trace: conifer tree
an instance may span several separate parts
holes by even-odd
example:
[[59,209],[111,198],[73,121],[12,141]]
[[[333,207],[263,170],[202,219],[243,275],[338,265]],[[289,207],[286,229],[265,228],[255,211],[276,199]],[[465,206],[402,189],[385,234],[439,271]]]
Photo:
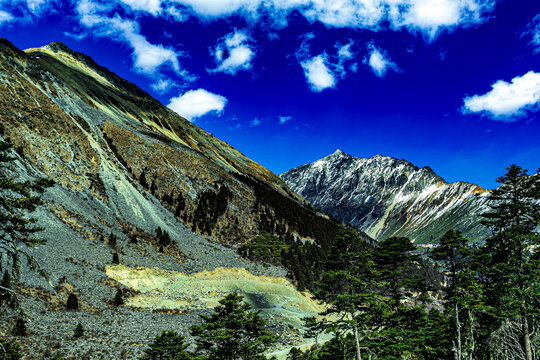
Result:
[[438,262],[447,275],[448,281],[445,298],[445,313],[453,314],[450,322],[453,329],[453,349],[456,360],[475,358],[477,321],[476,314],[482,310],[483,306],[481,299],[482,295],[476,277],[473,258],[473,250],[469,244],[469,240],[463,237],[460,231],[450,230],[440,239],[439,245],[432,249],[429,256]]
[[540,262],[536,252],[540,244],[540,236],[534,229],[540,225],[540,174],[528,176],[527,171],[516,165],[512,165],[506,168],[507,173],[496,180],[501,185],[491,193],[489,198],[490,210],[483,214],[485,224],[493,227],[493,236],[489,238],[479,252],[483,264],[482,275],[485,279],[486,303],[491,306],[499,325],[506,319],[514,319],[520,323],[520,334],[523,358],[527,360],[532,360],[534,356],[532,346],[531,334],[533,330],[530,325],[531,319],[540,317]]
[[23,359],[21,354],[20,351],[20,345],[16,342],[14,340],[4,339],[0,339],[0,359],[5,360],[18,360]]
[[[327,303],[329,308],[321,315],[330,315],[339,317],[339,321],[328,324],[327,329],[337,334],[345,334],[352,330],[355,340],[355,351],[357,360],[361,360],[361,337],[369,337],[370,330],[374,330],[376,325],[373,325],[375,320],[374,314],[379,315],[379,309],[382,305],[376,291],[376,284],[375,280],[378,275],[374,265],[372,251],[364,240],[360,238],[354,230],[348,229],[340,232],[331,248],[324,266],[326,270],[317,284],[319,289],[316,293],[317,298]],[[358,328],[362,323],[363,331]]]
[[39,244],[43,244],[46,240],[35,236],[36,234],[44,229],[36,225],[37,219],[27,217],[26,214],[35,210],[40,205],[44,203],[41,197],[45,190],[55,184],[52,180],[44,178],[40,178],[36,180],[16,181],[13,177],[8,175],[7,168],[16,159],[8,154],[13,145],[0,141],[0,263],[4,262],[11,269],[12,274],[16,275],[20,265],[20,255],[25,256],[30,263],[30,265],[34,265],[33,258],[25,249],[25,247],[33,247]]
[[174,331],[163,331],[161,335],[157,336],[152,343],[148,344],[148,348],[144,350],[145,355],[139,358],[139,360],[186,360],[195,359],[194,355],[186,350],[190,345],[184,341],[185,338]]
[[196,352],[200,360],[265,360],[264,352],[276,339],[272,333],[264,329],[266,322],[256,311],[250,311],[250,305],[244,302],[242,296],[234,292],[225,296],[214,309],[214,313],[210,315],[200,315],[204,322],[200,325],[194,325],[191,329],[191,334],[196,337]]

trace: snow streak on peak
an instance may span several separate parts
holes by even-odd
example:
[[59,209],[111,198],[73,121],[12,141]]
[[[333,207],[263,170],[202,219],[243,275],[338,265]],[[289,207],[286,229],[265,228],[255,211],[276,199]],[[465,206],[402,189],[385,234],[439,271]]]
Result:
[[480,195],[485,191],[478,186],[463,182],[448,184],[429,167],[420,168],[405,160],[381,155],[376,155],[371,158],[358,158],[338,151],[312,163],[295,168],[281,175],[286,184],[321,210],[343,221],[359,227],[373,237],[380,239],[395,235],[407,236],[419,242],[429,242],[437,240],[443,233],[450,229],[462,230],[466,236],[481,238],[486,235],[486,230],[478,224],[478,217],[485,207],[485,197]]

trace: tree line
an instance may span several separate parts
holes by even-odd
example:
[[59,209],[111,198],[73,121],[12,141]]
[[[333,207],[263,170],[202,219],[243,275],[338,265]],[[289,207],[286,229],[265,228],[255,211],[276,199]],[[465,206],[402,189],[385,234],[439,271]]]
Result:
[[414,246],[408,239],[395,237],[384,240],[373,249],[353,231],[345,231],[338,235],[324,264],[325,269],[314,290],[317,298],[329,305],[319,318],[306,319],[306,324],[311,334],[332,333],[332,339],[316,350],[304,352],[297,349],[291,352],[290,359],[457,359],[512,359],[535,360],[540,354],[540,237],[537,231],[540,221],[540,179],[538,174],[530,176],[517,165],[509,166],[505,175],[497,179],[501,185],[489,195],[490,209],[483,214],[483,223],[494,231],[482,246],[474,244],[457,230],[449,230],[428,254],[445,276],[444,288],[440,300],[426,281],[413,270],[419,259]]
[[[457,230],[448,231],[427,255],[444,276],[443,291],[439,292],[422,272],[426,262],[415,252],[415,245],[405,237],[390,237],[375,246],[351,227],[340,231],[332,220],[323,220],[319,226],[309,229],[317,216],[299,205],[287,210],[292,201],[276,191],[248,179],[241,179],[256,190],[257,204],[255,208],[262,216],[264,227],[276,235],[265,234],[242,250],[247,257],[276,262],[289,268],[294,278],[309,277],[302,281],[327,307],[319,316],[305,319],[307,334],[317,337],[324,332],[332,335],[331,340],[308,352],[292,349],[288,359],[330,360],[347,359],[513,359],[538,360],[540,348],[540,236],[537,230],[540,223],[540,174],[528,176],[527,171],[516,165],[511,165],[497,181],[501,185],[489,195],[489,210],[483,214],[483,224],[492,228],[492,235],[482,245],[474,244]],[[176,332],[163,332],[147,349],[144,359],[263,359],[263,353],[276,338],[265,329],[264,321],[258,313],[250,311],[239,295],[234,293],[226,296],[214,310],[214,314],[202,316],[203,323],[192,327],[190,331],[195,340],[191,347]],[[42,203],[41,194],[54,183],[50,180],[16,181],[2,169],[0,181],[0,263],[16,276],[24,246],[35,246],[45,241],[34,235],[43,229],[35,225],[37,220],[25,216]],[[212,223],[224,210],[229,194],[224,190],[201,201],[201,223]],[[9,153],[11,145],[0,141],[0,168],[8,166],[14,159]],[[324,239],[322,244],[298,244],[288,228],[304,236]],[[2,340],[2,347],[13,352],[17,344]],[[0,290],[0,298],[11,296],[4,285]]]

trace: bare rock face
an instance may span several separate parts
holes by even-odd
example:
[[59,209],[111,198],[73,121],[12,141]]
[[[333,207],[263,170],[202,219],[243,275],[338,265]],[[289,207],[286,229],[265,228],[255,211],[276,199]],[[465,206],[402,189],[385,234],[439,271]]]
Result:
[[[260,218],[274,217],[295,233],[301,230],[276,211],[273,204],[262,204],[263,192],[269,192],[294,207],[299,207],[314,214],[300,197],[291,191],[279,177],[243,155],[232,147],[179,116],[136,86],[95,63],[89,56],[72,51],[60,42],[22,52],[4,39],[0,44],[0,91],[3,95],[0,99],[0,121],[5,139],[13,143],[25,162],[56,181],[59,186],[77,193],[84,193],[115,214],[114,224],[124,223],[148,230],[159,222],[148,203],[152,199],[156,199],[195,232],[213,236],[223,241],[238,241],[258,234]],[[301,236],[317,237],[307,232]]]
[[[287,274],[283,268],[246,261],[237,254],[236,246],[260,234],[262,230],[315,240],[331,237],[340,225],[315,211],[307,202],[287,187],[279,177],[243,155],[229,145],[176,114],[136,86],[95,63],[89,56],[72,51],[60,42],[22,51],[5,39],[0,39],[0,139],[14,144],[16,159],[5,174],[20,180],[49,177],[57,183],[44,194],[45,203],[33,215],[45,229],[41,235],[48,243],[28,250],[49,278],[42,278],[25,266],[22,270],[19,287],[24,308],[31,320],[28,325],[35,337],[22,343],[27,353],[42,354],[60,344],[64,353],[79,358],[87,352],[90,359],[138,358],[145,343],[163,330],[177,329],[189,337],[188,326],[199,320],[195,312],[172,314],[156,311],[134,311],[128,306],[115,307],[111,305],[120,284],[107,276],[105,270],[117,253],[120,265],[192,273],[219,268],[243,268],[253,274],[279,277]],[[69,342],[66,337],[79,322],[84,323],[86,342]],[[79,311],[64,312],[67,295],[76,292],[79,302]],[[0,333],[8,331],[16,319],[8,315],[0,321]],[[125,297],[129,297],[129,289],[123,289]],[[0,263],[6,261],[0,252]]]
[[382,239],[392,236],[406,236],[420,243],[432,243],[448,230],[453,229],[461,230],[465,236],[475,240],[481,240],[489,235],[489,231],[479,223],[479,216],[486,208],[486,199],[487,191],[476,185],[463,182],[447,183],[429,167],[419,168],[406,161],[379,155],[369,159],[353,157],[339,150],[332,154],[313,163],[295,168],[281,175],[287,185],[319,209],[340,220],[351,224],[359,228],[375,239]]

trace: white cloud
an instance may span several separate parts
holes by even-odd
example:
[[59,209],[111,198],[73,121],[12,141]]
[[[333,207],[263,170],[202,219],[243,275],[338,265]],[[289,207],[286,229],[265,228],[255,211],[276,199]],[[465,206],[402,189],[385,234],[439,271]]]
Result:
[[474,23],[478,21],[479,2],[474,1],[444,0],[413,0],[406,11],[400,12],[395,9],[391,12],[392,22],[393,26],[398,27],[404,26],[423,31],[432,38],[434,37],[441,28],[451,28],[460,24]]
[[492,90],[483,95],[476,95],[464,98],[464,102],[463,113],[481,113],[486,114],[494,120],[509,121],[514,121],[519,117],[525,115],[527,110],[535,111],[539,109],[540,99],[540,73],[530,71],[522,76],[513,78],[510,83],[500,80],[496,82],[492,85]]
[[339,59],[346,60],[352,59],[354,57],[354,53],[352,52],[351,48],[354,43],[352,40],[347,44],[345,45],[336,44],[336,48],[338,49],[337,55]]
[[377,76],[381,78],[385,76],[387,71],[390,70],[399,71],[399,69],[395,63],[391,61],[386,53],[372,44],[369,44],[368,47],[370,50],[367,56],[365,57],[363,62],[368,65]]
[[406,28],[412,31],[422,31],[432,39],[443,29],[451,30],[458,26],[469,26],[483,21],[483,15],[493,9],[495,0],[174,0],[177,4],[185,6],[197,16],[207,19],[228,17],[233,14],[243,16],[250,20],[260,20],[261,15],[268,16],[275,26],[282,27],[287,26],[287,16],[294,11],[298,11],[311,22],[318,21],[330,27],[342,27],[380,30],[387,21],[395,29]]
[[155,82],[151,84],[152,89],[158,93],[163,94],[170,91],[171,89],[172,88],[178,86],[178,85],[169,79],[160,79]]
[[50,14],[55,6],[56,0],[26,0],[26,3],[29,11],[36,16],[39,16],[43,14]]
[[210,18],[214,18],[228,16],[238,11],[250,11],[255,12],[262,2],[262,0],[172,0],[176,3],[190,7],[194,13],[202,17]]
[[320,92],[328,88],[334,88],[336,84],[336,79],[334,74],[329,68],[326,54],[322,54],[301,62],[301,65],[304,70],[305,77],[312,91],[316,92]]
[[538,13],[528,25],[526,31],[521,35],[524,36],[529,36],[531,37],[530,44],[534,49],[534,53],[539,53],[540,51],[540,13]]
[[133,50],[132,56],[134,63],[135,69],[139,72],[150,75],[156,73],[159,67],[167,64],[178,74],[189,78],[189,76],[185,71],[181,71],[178,59],[178,54],[173,49],[167,48],[161,45],[155,45],[148,42],[145,37],[141,35],[139,25],[134,21],[122,19],[118,14],[111,18],[101,14],[110,9],[104,5],[95,3],[89,0],[83,0],[78,3],[77,10],[80,16],[81,24],[88,28],[93,30],[93,34],[97,36],[107,37],[120,42],[126,42]]
[[314,33],[308,33],[302,36],[303,40],[295,55],[299,63],[303,68],[305,77],[312,91],[316,92],[320,92],[328,88],[333,88],[336,86],[338,79],[344,79],[347,73],[346,67],[351,71],[355,72],[356,65],[350,61],[356,56],[352,49],[354,41],[350,40],[347,44],[343,45],[339,42],[334,45],[335,54],[329,56],[326,52],[315,56],[310,56],[310,42],[315,39]]
[[280,125],[284,124],[293,119],[293,117],[291,116],[279,116],[279,123]]
[[145,11],[155,16],[161,12],[161,0],[118,0],[130,7],[134,10]]
[[[334,71],[339,77],[344,78],[346,74],[345,66],[347,62],[354,59],[356,55],[352,50],[352,46],[354,45],[354,41],[350,40],[348,44],[342,45],[336,42],[335,47],[337,50],[336,59],[337,57],[337,62],[334,66]],[[349,70],[356,73],[357,67],[357,63],[353,63],[349,65]]]
[[0,25],[5,22],[8,22],[13,20],[14,18],[11,14],[5,11],[0,10]]
[[223,72],[234,75],[241,70],[249,70],[252,66],[251,62],[255,54],[248,42],[252,40],[242,31],[236,31],[221,38],[216,46],[213,50],[215,61],[218,66],[214,69],[208,71],[213,72]]
[[168,107],[180,115],[191,121],[196,118],[200,117],[210,112],[221,113],[228,101],[225,97],[211,93],[203,89],[199,89],[197,90],[191,90],[178,97],[171,98]]
[[254,118],[249,124],[250,127],[254,127],[259,125],[263,122],[257,118]]

